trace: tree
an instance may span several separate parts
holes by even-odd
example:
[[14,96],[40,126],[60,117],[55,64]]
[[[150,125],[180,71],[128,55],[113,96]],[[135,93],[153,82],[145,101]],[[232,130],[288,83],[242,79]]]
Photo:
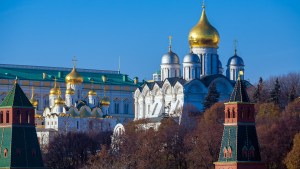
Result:
[[203,104],[204,108],[204,110],[206,110],[219,101],[220,94],[217,90],[215,83],[212,83],[209,88],[208,90],[209,90],[207,95],[204,100]]
[[263,87],[263,80],[261,76],[259,79],[259,81],[255,90],[254,93],[253,98],[255,103],[256,102],[257,104],[257,102],[260,103],[261,101],[261,94]]
[[280,86],[278,78],[277,78],[275,82],[274,86],[270,93],[270,101],[277,105],[279,104],[280,92]]
[[288,153],[284,161],[285,164],[288,169],[298,169],[300,165],[300,133],[299,133],[295,135],[293,142],[293,146],[292,150]]
[[205,111],[198,122],[198,126],[194,131],[190,131],[185,138],[185,152],[186,150],[185,156],[187,163],[187,167],[193,169],[195,168],[208,169],[214,168],[213,162],[217,161],[222,137],[224,117],[224,103],[216,103],[210,108]]
[[45,163],[48,168],[59,169],[67,168],[69,169],[78,168],[85,165],[91,155],[95,155],[97,151],[101,149],[100,145],[110,145],[110,140],[111,132],[93,133],[67,132],[69,133],[59,133],[49,142],[48,150],[45,154]]

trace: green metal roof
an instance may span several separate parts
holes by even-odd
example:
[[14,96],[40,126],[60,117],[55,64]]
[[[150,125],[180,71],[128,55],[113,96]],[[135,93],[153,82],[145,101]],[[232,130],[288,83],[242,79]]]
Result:
[[9,91],[9,92],[2,102],[1,101],[0,107],[28,107],[32,108],[33,107],[29,100],[28,100],[27,96],[26,96],[21,88],[18,83],[15,83],[13,86],[12,90]]
[[[256,128],[255,125],[241,125],[237,126],[224,126],[224,130],[221,145],[218,162],[242,162],[240,161],[256,162],[261,161],[260,150],[260,149],[256,132]],[[232,156],[230,157],[224,157],[224,148],[228,149],[230,147],[232,151]],[[249,151],[253,150],[254,154],[252,157],[249,152],[251,152]],[[246,155],[242,152],[246,150],[247,154]]]
[[[0,150],[1,148],[0,155],[0,168],[44,168],[42,157],[36,134],[36,130],[34,126],[30,127],[13,126],[11,127],[0,127]],[[4,149],[9,150],[5,158],[4,154]]]
[[230,102],[236,102],[249,103],[250,101],[249,97],[246,90],[246,85],[244,81],[242,80],[237,80],[236,84],[235,85],[234,89],[231,95],[229,103]]
[[[0,64],[0,79],[13,79],[17,76],[20,80],[24,80],[47,81],[52,81],[56,77],[58,82],[65,82],[65,77],[71,72],[71,68],[54,67],[32,66],[10,65]],[[133,86],[137,86],[140,84],[134,84],[134,81],[125,75],[127,74],[122,74],[117,71],[102,70],[82,69],[77,68],[77,70],[83,78],[83,83],[91,83],[91,80],[93,80],[95,85],[96,84],[119,85]],[[103,83],[102,76],[107,76],[107,81]]]

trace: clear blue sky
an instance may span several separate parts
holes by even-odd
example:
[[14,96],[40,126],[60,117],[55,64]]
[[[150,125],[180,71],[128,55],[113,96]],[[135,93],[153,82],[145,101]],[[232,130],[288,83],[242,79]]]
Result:
[[[173,35],[173,49],[180,57],[182,63],[183,56],[189,52],[188,41],[188,34],[191,28],[197,23],[201,13],[201,0],[0,0],[0,63],[66,67],[72,67],[72,57],[76,55],[78,62],[78,67],[83,68],[117,70],[118,66],[118,57],[121,56],[121,72],[128,74],[132,77],[136,76],[143,78],[150,79],[153,72],[160,68],[161,56],[168,50],[168,36]],[[300,70],[300,0],[206,0],[207,15],[211,23],[219,32],[221,40],[218,50],[224,69],[229,57],[233,55],[233,40],[238,39],[238,53],[244,60],[246,67],[246,79],[256,82],[260,76],[266,78],[272,75],[277,75]]]

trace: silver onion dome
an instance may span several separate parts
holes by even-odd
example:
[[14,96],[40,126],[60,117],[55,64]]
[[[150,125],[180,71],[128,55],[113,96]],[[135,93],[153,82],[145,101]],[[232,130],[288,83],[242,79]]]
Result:
[[169,52],[163,55],[161,64],[179,64],[179,59],[178,55],[171,51],[169,51]]
[[230,57],[228,61],[227,66],[244,66],[244,63],[242,58],[236,55],[235,55],[231,57]]
[[188,54],[184,57],[183,62],[184,63],[200,63],[200,60],[198,55],[191,52],[191,53]]

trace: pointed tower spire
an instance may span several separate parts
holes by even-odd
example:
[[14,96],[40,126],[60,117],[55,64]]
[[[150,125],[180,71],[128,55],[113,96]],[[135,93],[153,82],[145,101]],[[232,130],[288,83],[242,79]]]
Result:
[[237,102],[244,103],[248,103],[250,102],[248,94],[247,94],[245,81],[241,80],[241,76],[243,75],[243,71],[240,71],[238,76],[238,80],[237,80],[233,91],[230,98],[230,102]]

